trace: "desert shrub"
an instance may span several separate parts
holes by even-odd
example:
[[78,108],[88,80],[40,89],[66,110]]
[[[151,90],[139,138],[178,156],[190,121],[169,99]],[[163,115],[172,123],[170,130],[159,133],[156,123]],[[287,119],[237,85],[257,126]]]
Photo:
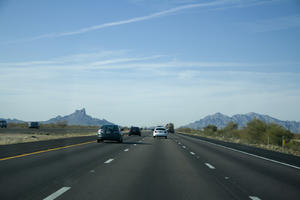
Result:
[[237,130],[238,128],[238,124],[231,121],[231,123],[230,121],[224,129],[225,130]]
[[68,126],[68,124],[66,120],[62,121],[58,121],[56,122],[56,126],[60,128],[64,128]]
[[24,122],[26,123],[7,123],[7,127],[12,128],[28,128],[28,123]]
[[237,126],[237,124],[233,122],[229,122],[227,125],[227,126],[220,130],[221,135],[228,138],[239,138],[238,124]]
[[191,133],[192,131],[192,129],[187,127],[183,128],[184,127],[180,128],[179,128],[175,131],[187,133]]
[[213,125],[210,125],[206,126],[203,130],[203,132],[205,135],[214,136],[218,135],[217,129],[218,130],[217,126]]
[[267,124],[264,122],[258,119],[254,119],[248,123],[246,128],[246,135],[248,139],[249,142],[254,143],[261,143],[261,141],[263,141],[265,137],[265,133],[267,129]]
[[213,125],[209,125],[205,127],[204,130],[204,131],[208,130],[214,132],[216,132],[218,130],[217,126]]
[[268,125],[267,128],[265,135],[266,139],[268,138],[271,145],[272,144],[280,146],[282,145],[282,140],[283,136],[287,144],[291,140],[293,136],[293,135],[290,131],[281,126],[277,124],[272,123]]

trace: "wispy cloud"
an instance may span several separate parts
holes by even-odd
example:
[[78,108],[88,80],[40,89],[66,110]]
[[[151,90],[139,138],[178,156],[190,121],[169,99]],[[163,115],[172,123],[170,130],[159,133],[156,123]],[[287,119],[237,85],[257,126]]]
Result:
[[290,62],[278,63],[233,62],[224,61],[226,62],[204,61],[190,61],[180,60],[170,55],[159,54],[143,56],[145,55],[131,55],[135,53],[128,50],[119,50],[115,51],[103,51],[70,55],[52,58],[45,60],[38,60],[0,63],[0,67],[2,71],[5,70],[31,69],[36,70],[36,69],[43,70],[49,69],[50,70],[75,70],[79,71],[84,70],[164,70],[162,69],[171,70],[183,70],[181,69],[191,70],[205,68],[206,71],[210,69],[216,70],[229,69],[234,69],[255,71],[262,67],[276,67],[294,65],[299,65],[299,63]]
[[92,26],[82,28],[77,30],[71,31],[51,33],[45,34],[30,38],[11,42],[11,43],[22,42],[26,42],[38,40],[48,38],[55,38],[68,36],[81,34],[93,31],[99,30],[110,27],[117,26],[134,23],[149,20],[156,18],[158,18],[169,15],[178,13],[179,12],[185,10],[197,8],[206,8],[217,9],[228,8],[228,6],[241,6],[241,7],[257,5],[261,4],[267,1],[263,0],[261,1],[253,0],[249,2],[236,0],[217,0],[219,1],[214,1],[203,3],[196,3],[179,6],[158,12],[143,16],[117,21],[110,22]]
[[176,13],[180,11],[194,8],[205,7],[210,7],[219,5],[223,4],[228,1],[221,0],[217,1],[206,3],[191,4],[180,6],[166,10],[154,13],[144,16],[131,18],[129,19],[111,22],[101,24],[87,27],[72,31],[65,32],[55,33],[46,34],[27,39],[26,41],[30,41],[37,40],[45,38],[51,38],[67,36],[80,34],[92,31],[103,29],[109,27],[116,26],[133,23],[143,21],[149,20],[155,18],[157,18]]

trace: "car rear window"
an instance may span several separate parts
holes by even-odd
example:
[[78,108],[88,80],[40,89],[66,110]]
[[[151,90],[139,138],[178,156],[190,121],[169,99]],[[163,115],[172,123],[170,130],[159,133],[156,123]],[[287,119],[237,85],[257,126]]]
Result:
[[165,131],[167,129],[161,128],[156,128],[156,130],[161,130]]
[[105,131],[110,130],[114,131],[118,131],[118,126],[110,125],[112,126],[105,125],[107,126],[102,126],[101,129]]

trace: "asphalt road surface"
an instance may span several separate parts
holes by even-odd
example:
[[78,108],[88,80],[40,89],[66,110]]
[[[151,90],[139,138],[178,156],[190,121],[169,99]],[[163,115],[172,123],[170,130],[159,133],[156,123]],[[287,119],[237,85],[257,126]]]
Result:
[[96,143],[96,139],[70,145],[62,146],[48,150],[40,150],[21,156],[8,154],[0,159],[0,199],[31,199],[44,199],[48,200],[59,199],[69,200],[80,199],[123,199],[137,200],[146,199],[223,199],[239,199],[266,200],[283,199],[287,200],[300,199],[300,166],[289,165],[271,160],[258,157],[198,139],[178,134],[169,134],[168,139],[158,138],[154,139],[150,134],[143,133],[141,137],[137,136],[125,137],[123,144],[112,142]]

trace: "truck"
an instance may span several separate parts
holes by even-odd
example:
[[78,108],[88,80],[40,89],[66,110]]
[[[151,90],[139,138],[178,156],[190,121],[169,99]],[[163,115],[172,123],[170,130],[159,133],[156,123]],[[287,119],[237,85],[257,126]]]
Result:
[[172,123],[167,123],[169,124],[165,124],[167,125],[165,126],[169,134],[170,133],[175,133],[174,126],[174,124]]

